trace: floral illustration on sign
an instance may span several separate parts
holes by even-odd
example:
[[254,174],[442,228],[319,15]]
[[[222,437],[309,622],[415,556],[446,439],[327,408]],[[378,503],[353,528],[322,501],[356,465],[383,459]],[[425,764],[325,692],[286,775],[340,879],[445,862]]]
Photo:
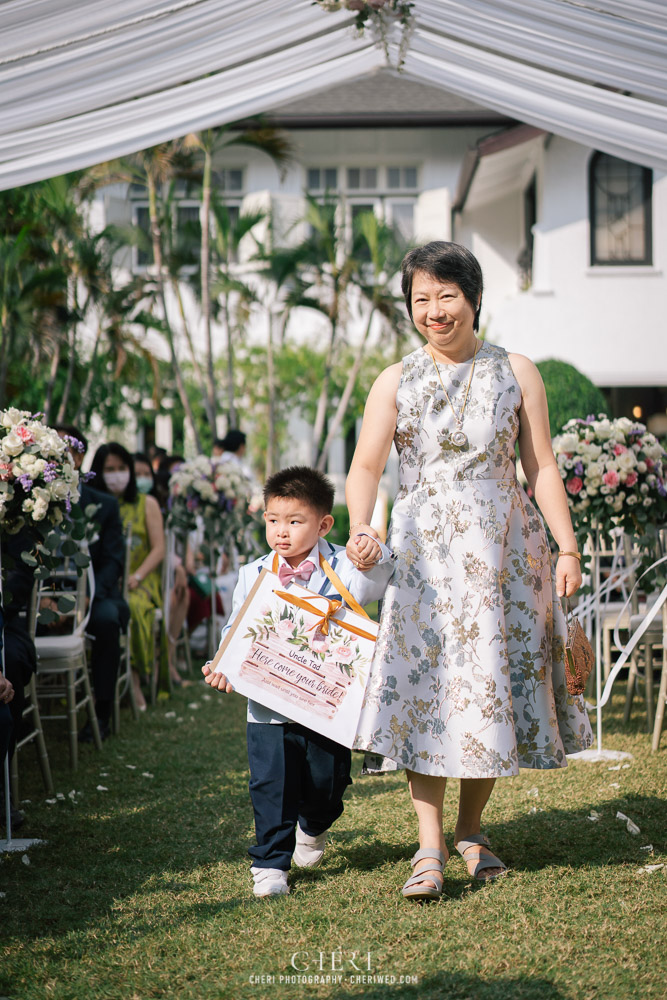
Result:
[[358,678],[363,685],[365,682],[369,660],[362,652],[358,642],[353,641],[345,629],[330,620],[328,634],[324,635],[318,628],[307,625],[303,615],[286,607],[280,610],[267,607],[262,608],[261,617],[254,620],[254,625],[249,625],[244,638],[265,642],[274,636],[295,647],[298,652],[307,654],[320,661],[336,665],[340,672],[350,678]]

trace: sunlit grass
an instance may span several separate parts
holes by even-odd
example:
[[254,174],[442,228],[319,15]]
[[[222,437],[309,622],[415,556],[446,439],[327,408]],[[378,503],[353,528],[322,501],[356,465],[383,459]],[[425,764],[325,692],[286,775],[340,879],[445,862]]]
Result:
[[[47,805],[30,749],[25,750],[21,771],[26,824],[19,836],[46,838],[48,845],[30,849],[28,866],[17,853],[0,858],[1,994],[15,1000],[179,997],[183,1000],[230,998],[344,997],[497,1000],[544,1000],[608,998],[661,998],[665,995],[664,912],[666,869],[640,874],[645,865],[666,862],[664,793],[667,788],[667,747],[653,756],[638,713],[633,728],[624,731],[613,716],[605,721],[606,745],[635,755],[627,769],[611,763],[575,763],[562,772],[522,772],[518,778],[499,782],[485,815],[487,833],[512,873],[492,886],[474,889],[458,855],[445,868],[445,897],[434,905],[409,904],[399,894],[416,844],[414,822],[402,775],[355,779],[320,870],[291,873],[291,896],[262,902],[252,898],[246,849],[252,838],[252,815],[247,793],[244,702],[235,696],[222,697],[197,684],[133,723],[125,712],[120,735],[107,741],[101,754],[84,746],[78,773],[68,771],[66,746],[59,733],[49,732],[56,787],[66,800]],[[451,849],[457,782],[452,782],[445,802]],[[620,809],[642,830],[634,837],[615,816]],[[593,809],[601,816],[595,823],[587,818]],[[399,981],[417,976],[418,984]]]

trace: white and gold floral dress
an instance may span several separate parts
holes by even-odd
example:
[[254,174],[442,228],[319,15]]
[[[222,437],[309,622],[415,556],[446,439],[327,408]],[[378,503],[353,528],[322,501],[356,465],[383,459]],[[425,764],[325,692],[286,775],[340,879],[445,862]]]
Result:
[[[520,767],[546,769],[566,766],[566,754],[586,748],[593,739],[583,700],[566,692],[564,660],[565,621],[558,599],[544,523],[517,480],[514,461],[522,394],[504,349],[483,342],[479,349],[462,424],[468,443],[455,448],[450,437],[458,428],[429,353],[421,347],[404,359],[397,395],[398,414],[395,441],[399,456],[400,486],[393,508],[387,543],[395,554],[396,568],[384,599],[377,645],[355,747],[379,754],[419,773],[464,778],[514,776]],[[472,361],[456,365],[439,365],[440,376],[457,412],[461,412]]]

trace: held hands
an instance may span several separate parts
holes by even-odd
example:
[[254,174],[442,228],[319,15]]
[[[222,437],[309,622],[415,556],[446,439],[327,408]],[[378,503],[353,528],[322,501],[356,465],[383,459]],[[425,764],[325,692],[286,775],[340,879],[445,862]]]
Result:
[[557,562],[556,571],[556,577],[557,593],[559,597],[565,596],[570,597],[574,595],[581,585],[582,577],[579,560],[575,556],[569,555],[560,555]]
[[216,672],[211,669],[212,664],[210,660],[202,667],[202,671],[206,683],[210,686],[218,690],[222,693],[232,693],[234,688],[223,673]]
[[355,525],[355,529],[361,527],[366,533],[360,535],[357,531],[351,535],[346,547],[347,556],[356,568],[363,572],[370,570],[381,558],[382,552],[377,540],[378,536],[376,531],[368,525]]

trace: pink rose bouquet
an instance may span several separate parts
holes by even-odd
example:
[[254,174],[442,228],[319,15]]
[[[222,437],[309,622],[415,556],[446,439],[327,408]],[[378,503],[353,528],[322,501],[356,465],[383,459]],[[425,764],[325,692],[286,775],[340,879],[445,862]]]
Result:
[[85,540],[89,533],[85,524],[94,511],[82,512],[79,507],[79,473],[74,466],[70,449],[80,447],[80,443],[62,438],[57,431],[44,423],[41,415],[11,407],[0,412],[0,535],[12,535],[22,531],[33,541],[22,552],[23,561],[36,569],[37,576],[48,576],[48,570],[58,563],[59,554],[72,555],[80,569],[87,565],[88,557],[80,551],[77,542]]
[[611,529],[619,527],[649,545],[653,527],[667,521],[667,453],[655,436],[643,424],[624,417],[613,420],[603,415],[570,420],[553,440],[552,444],[566,492],[580,548],[594,529],[599,529],[607,537]]

